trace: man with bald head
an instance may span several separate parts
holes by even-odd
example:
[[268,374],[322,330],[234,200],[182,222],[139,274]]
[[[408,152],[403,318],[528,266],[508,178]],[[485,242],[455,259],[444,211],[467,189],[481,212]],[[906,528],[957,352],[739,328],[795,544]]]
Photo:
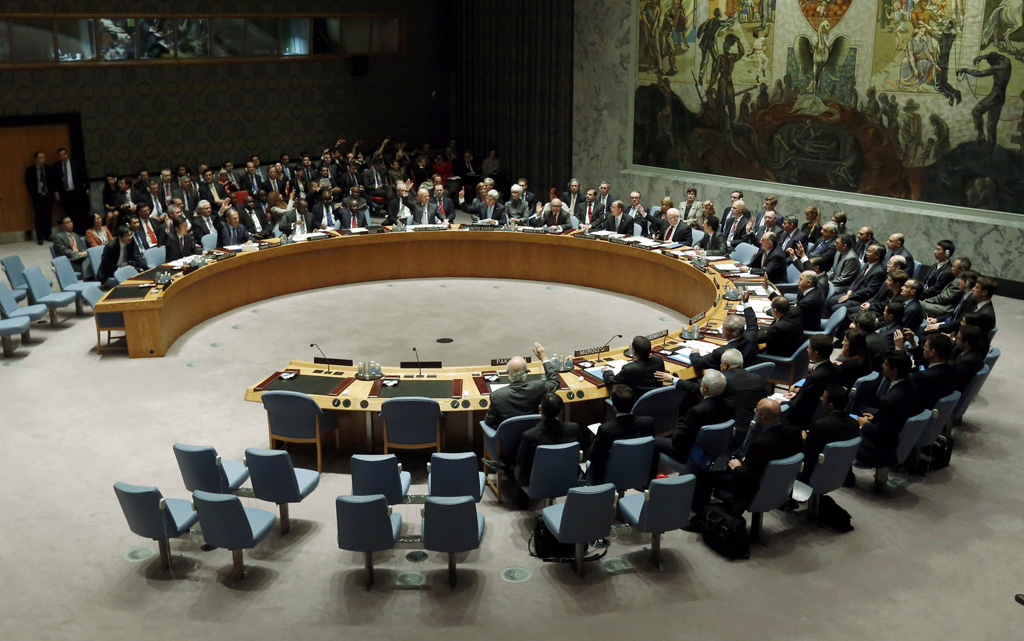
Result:
[[545,212],[542,216],[538,216],[531,218],[531,226],[539,227],[558,228],[564,228],[570,226],[570,214],[563,205],[563,201],[558,198],[553,198],[550,203],[550,210]]
[[692,235],[692,231],[689,226],[681,222],[681,216],[678,208],[668,208],[665,219],[662,225],[662,230],[655,234],[655,237],[665,242],[681,243],[686,246],[690,246],[693,244]]
[[[545,379],[530,381],[526,380],[529,371],[527,361],[521,356],[514,356],[507,365],[507,373],[510,381],[509,385],[493,392],[490,396],[490,405],[484,420],[488,426],[496,428],[504,420],[511,417],[535,413],[542,398],[546,393],[555,391],[560,385],[555,365],[547,359],[545,348],[539,343],[534,343],[533,354],[543,362]],[[513,458],[516,452],[504,453]],[[514,463],[514,459],[508,462]]]

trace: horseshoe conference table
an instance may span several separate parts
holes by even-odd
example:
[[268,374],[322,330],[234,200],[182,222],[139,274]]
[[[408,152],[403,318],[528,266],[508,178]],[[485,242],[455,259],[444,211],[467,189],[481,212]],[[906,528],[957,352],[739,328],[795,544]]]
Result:
[[[536,280],[595,288],[637,297],[672,309],[691,318],[704,315],[699,325],[718,328],[731,305],[721,295],[727,279],[711,267],[705,274],[675,253],[571,235],[464,230],[410,232],[334,237],[238,253],[185,275],[177,275],[166,290],[153,286],[149,271],[120,285],[96,305],[95,313],[99,330],[123,320],[130,357],[162,357],[177,338],[192,327],[219,314],[250,303],[305,290],[379,280],[437,277],[462,277]],[[384,378],[393,382],[357,380],[354,366],[330,367],[307,361],[296,361],[246,390],[245,399],[258,402],[265,389],[293,389],[310,394],[324,410],[340,411],[343,422],[365,423],[367,439],[372,443],[372,417],[389,395],[437,397],[444,413],[466,413],[470,440],[474,423],[486,413],[489,386],[504,367],[483,365],[426,369],[421,379],[414,370],[383,366]],[[581,370],[580,365],[624,358],[623,348],[575,359],[573,372],[561,373],[559,395],[573,406],[576,421],[589,414],[600,420],[607,392],[601,380]],[[681,346],[680,327],[653,342],[659,351]],[[666,360],[668,369],[692,378],[692,370],[682,362]],[[540,375],[541,363],[531,363],[531,373]],[[289,369],[298,375],[291,380],[280,376]],[[112,297],[119,289],[126,298]],[[654,328],[636,328],[640,333]]]

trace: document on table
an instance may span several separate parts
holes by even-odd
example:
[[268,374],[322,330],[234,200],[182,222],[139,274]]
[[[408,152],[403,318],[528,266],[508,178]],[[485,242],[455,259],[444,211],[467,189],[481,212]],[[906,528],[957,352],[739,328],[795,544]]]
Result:
[[295,234],[291,235],[291,240],[295,242],[300,242],[305,241],[312,237],[317,237],[323,235],[323,232],[317,231],[315,232]]
[[720,272],[739,272],[740,270],[739,265],[735,263],[724,263],[720,264],[714,264],[712,267]]
[[610,236],[616,233],[608,230],[602,230],[600,231],[593,231],[589,233],[594,236]]
[[607,366],[612,368],[613,374],[618,374],[622,367],[630,361],[624,360],[615,360],[590,368],[583,370],[587,373],[599,379],[603,379],[603,368]]
[[721,346],[707,341],[699,340],[684,340],[682,344],[683,346],[677,353],[682,352],[687,354],[692,351],[696,351],[703,355],[709,354]]

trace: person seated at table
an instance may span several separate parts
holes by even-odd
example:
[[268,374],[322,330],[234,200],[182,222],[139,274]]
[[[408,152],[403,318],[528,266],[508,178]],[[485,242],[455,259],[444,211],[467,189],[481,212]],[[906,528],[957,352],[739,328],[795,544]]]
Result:
[[[770,325],[759,330],[757,342],[766,344],[764,353],[769,355],[787,357],[793,354],[804,341],[804,328],[801,310],[795,305],[791,305],[788,299],[781,295],[771,299],[770,312],[773,320]],[[743,293],[745,300],[750,292],[748,291]]]
[[755,313],[748,304],[744,304],[743,318],[736,314],[728,315],[722,325],[722,336],[726,343],[705,356],[694,350],[689,355],[690,364],[697,370],[714,369],[719,369],[722,355],[727,349],[737,349],[743,356],[744,368],[756,364],[758,348],[757,336],[758,332],[758,326]]
[[471,207],[471,212],[473,223],[478,224],[488,224],[492,225],[507,224],[507,218],[504,207],[498,200],[500,195],[497,190],[491,189],[485,193],[483,201]]
[[837,368],[835,373],[837,382],[849,390],[853,387],[857,379],[869,374],[872,370],[872,365],[865,332],[858,328],[849,328],[845,330],[842,342],[842,349],[839,358],[836,362]]
[[571,226],[569,213],[563,207],[562,199],[556,198],[550,201],[550,209],[539,216],[531,218],[530,223],[532,227],[546,227],[552,230]]
[[848,415],[845,410],[849,397],[846,388],[838,384],[831,384],[826,387],[821,396],[821,406],[826,414],[813,421],[807,429],[802,431],[804,442],[804,464],[799,479],[806,483],[817,464],[820,455],[829,443],[849,440],[860,436],[860,427],[856,419]]
[[371,221],[369,211],[365,207],[361,207],[359,199],[352,197],[346,197],[345,202],[346,208],[338,210],[338,216],[341,222],[341,229],[367,228],[371,225]]
[[[303,200],[299,200],[281,216],[278,224],[278,228],[284,236],[293,236],[299,234],[309,234],[317,231],[318,227],[314,215],[308,209],[308,203]],[[281,208],[275,207],[275,211]]]
[[225,218],[225,222],[220,225],[218,243],[220,247],[224,247],[238,245],[248,245],[253,243],[244,225],[241,225],[238,211],[234,209],[229,209]]
[[652,355],[652,350],[650,340],[642,336],[635,336],[631,344],[632,354],[631,361],[623,366],[618,374],[614,374],[612,368],[608,366],[602,367],[602,374],[605,384],[609,388],[617,384],[624,384],[631,388],[635,398],[642,396],[646,392],[662,386],[655,376],[655,372],[664,371],[664,362],[661,357]]
[[808,339],[808,370],[801,388],[792,387],[788,394],[789,411],[787,415],[787,422],[804,428],[809,425],[815,414],[822,392],[831,384],[836,382],[836,366],[829,360],[834,348],[831,337],[825,334],[815,334]]
[[709,215],[704,218],[703,229],[705,236],[694,245],[697,247],[705,250],[708,255],[715,256],[723,256],[728,254],[727,242],[725,238],[724,234],[720,233],[720,221],[715,215]]
[[887,353],[882,366],[883,377],[875,394],[879,408],[873,412],[865,412],[857,419],[861,427],[862,445],[858,451],[856,459],[859,464],[868,467],[886,467],[897,463],[896,451],[899,441],[899,437],[908,419],[925,409],[920,401],[919,391],[907,378],[913,368],[910,356],[901,351],[892,348]]
[[635,401],[632,390],[628,386],[619,384],[611,388],[610,398],[615,415],[612,419],[601,424],[595,435],[587,457],[590,463],[588,470],[588,477],[592,485],[604,483],[606,467],[612,444],[617,440],[629,439],[647,436],[654,436],[654,422],[652,417],[638,417],[631,412]]
[[659,437],[655,439],[655,447],[658,452],[665,453],[682,464],[687,461],[700,429],[705,426],[725,422],[734,418],[735,412],[722,395],[727,385],[725,374],[716,370],[707,370],[700,382],[699,387],[701,400],[688,409],[678,422],[676,430],[671,437]]
[[[515,456],[515,477],[520,486],[529,484],[536,451],[539,446],[577,442],[583,452],[590,449],[591,433],[586,429],[582,429],[577,423],[563,422],[559,418],[564,406],[564,401],[556,394],[550,391],[543,394],[536,411],[541,414],[541,420],[533,427],[523,432],[518,451]],[[519,503],[525,507],[526,497],[520,489]]]
[[107,288],[113,287],[116,283],[113,277],[115,271],[121,267],[129,265],[141,271],[146,268],[145,259],[135,243],[133,233],[126,224],[117,228],[117,239],[105,246],[96,278]]
[[685,246],[690,246],[693,244],[692,235],[692,230],[685,224],[681,222],[680,212],[675,208],[669,208],[665,214],[665,218],[660,229],[655,234],[655,238],[667,242],[680,243]]
[[496,428],[507,418],[529,414],[534,411],[544,394],[556,390],[559,385],[557,367],[547,359],[545,348],[539,343],[534,343],[533,354],[542,361],[545,377],[542,381],[528,381],[527,376],[529,372],[528,365],[523,357],[515,356],[508,362],[506,369],[510,382],[508,386],[497,390],[490,395],[490,405],[483,421],[489,426]]
[[183,215],[173,219],[173,223],[172,231],[165,238],[164,245],[166,252],[166,256],[165,260],[168,262],[195,255],[201,254],[201,248],[197,247],[195,243],[194,237],[189,230],[188,221]]
[[761,236],[760,248],[748,264],[739,266],[740,272],[748,272],[755,275],[765,275],[772,283],[783,283],[787,281],[787,263],[785,254],[777,246],[777,235],[772,232],[767,232]]

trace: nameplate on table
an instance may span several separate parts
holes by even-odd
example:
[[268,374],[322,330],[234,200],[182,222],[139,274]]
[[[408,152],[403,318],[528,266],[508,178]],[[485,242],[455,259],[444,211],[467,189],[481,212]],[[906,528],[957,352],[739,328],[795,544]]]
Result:
[[609,237],[608,239],[611,243],[615,244],[624,245],[631,245],[635,243],[625,240],[625,238],[621,237]]
[[526,233],[543,234],[549,233],[547,227],[520,227],[519,231]]
[[705,318],[707,312],[703,311],[690,319],[690,324],[695,323]]
[[[505,358],[491,359],[490,363],[492,367],[502,366],[506,366],[513,357],[503,357]],[[527,363],[532,363],[532,357],[524,357]]]
[[327,358],[318,356],[313,359],[314,364],[318,364],[347,367],[353,365],[353,361],[349,359]]
[[651,341],[668,336],[669,330],[665,329],[645,336],[645,338]]
[[471,223],[468,227],[469,230],[476,231],[495,231],[500,228],[496,225],[475,223]]
[[714,306],[717,306],[721,300],[721,295],[720,293],[716,295],[716,300],[715,298]]
[[606,351],[610,351],[610,349],[607,345],[603,346],[588,348],[581,349],[574,352],[574,357],[588,356],[589,355],[600,354]]
[[367,228],[367,233],[371,235],[375,234],[386,233],[387,229],[380,225],[372,225]]

